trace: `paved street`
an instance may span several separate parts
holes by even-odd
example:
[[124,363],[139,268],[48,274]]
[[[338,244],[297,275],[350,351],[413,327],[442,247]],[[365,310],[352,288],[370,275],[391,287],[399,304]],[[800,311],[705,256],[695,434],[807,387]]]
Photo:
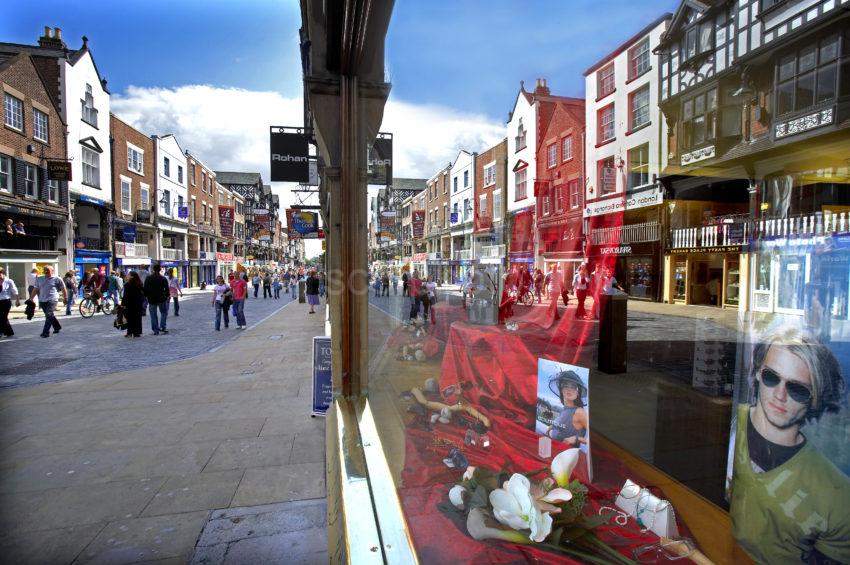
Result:
[[[1,348],[19,348],[33,364],[50,358],[50,354],[41,355],[35,345],[55,344],[66,338],[81,353],[87,329],[98,326],[95,343],[109,342],[109,352],[94,367],[101,375],[0,390],[0,562],[20,564],[107,563],[185,563],[190,560],[208,565],[274,562],[327,563],[324,511],[325,484],[324,419],[311,417],[311,340],[324,332],[323,316],[307,316],[307,304],[261,301],[248,301],[249,330],[214,333],[204,297],[188,300],[172,335],[134,340],[101,337],[108,330],[105,318],[77,321],[74,329],[49,340],[29,339],[0,344]],[[131,347],[139,349],[132,358],[144,363],[143,350],[156,343],[161,355],[192,355],[227,342],[232,346],[160,366],[156,371],[137,369],[122,371]],[[200,348],[176,345],[194,333],[206,336]],[[260,314],[278,311],[262,322]],[[24,335],[38,331],[25,325]],[[34,375],[42,379],[49,370]]]
[[[67,318],[62,308],[59,320],[63,327],[59,334],[46,339],[39,337],[44,318],[12,320],[15,335],[13,339],[0,338],[0,389],[93,376],[124,370],[145,368],[188,358],[223,347],[238,335],[234,320],[228,330],[214,331],[214,310],[210,303],[212,292],[193,291],[180,300],[180,317],[175,317],[172,303],[167,320],[168,335],[154,336],[151,332],[149,316],[143,318],[143,337],[138,339],[126,339],[124,333],[113,328],[114,317],[99,314],[86,320],[77,315]],[[292,301],[288,295],[282,294],[280,300],[249,298],[245,306],[246,319],[250,328]]]

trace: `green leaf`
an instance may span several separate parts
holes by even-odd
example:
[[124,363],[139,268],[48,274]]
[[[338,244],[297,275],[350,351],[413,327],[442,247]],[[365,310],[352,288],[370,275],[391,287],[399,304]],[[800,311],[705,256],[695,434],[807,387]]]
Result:
[[488,507],[489,503],[488,490],[484,487],[480,485],[472,492],[469,502],[469,508],[484,508]]
[[612,513],[607,513],[607,514],[585,517],[582,521],[582,526],[590,530],[607,523],[615,515]]

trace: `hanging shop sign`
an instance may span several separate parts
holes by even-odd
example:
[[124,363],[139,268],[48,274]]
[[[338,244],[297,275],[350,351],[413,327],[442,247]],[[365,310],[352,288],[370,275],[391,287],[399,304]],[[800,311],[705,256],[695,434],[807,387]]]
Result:
[[312,415],[324,416],[332,403],[333,399],[332,367],[331,358],[331,338],[324,336],[315,336],[313,340],[312,394]]
[[411,219],[412,226],[413,238],[420,239],[424,237],[424,231],[426,210],[413,210],[412,213],[412,221]]
[[271,241],[271,228],[272,218],[268,210],[262,209],[254,209],[253,216],[255,231],[254,236],[261,241]]
[[61,181],[72,181],[72,166],[70,161],[64,161],[48,160],[47,162],[48,180]]
[[124,242],[135,242],[136,234],[136,225],[125,225],[123,228],[123,234],[122,232]]
[[395,225],[396,221],[395,216],[395,212],[390,213],[386,212],[382,212],[380,219],[380,227],[383,229],[391,228]]
[[318,239],[318,213],[314,212],[290,209],[286,209],[286,213],[288,230],[289,239]]
[[666,253],[671,255],[684,254],[713,253],[738,253],[742,252],[742,245],[733,245],[731,246],[696,247],[692,248],[676,248],[668,250]]
[[387,185],[391,184],[392,178],[392,133],[379,133],[373,143],[367,146],[367,182],[370,184],[378,184]]
[[310,182],[309,167],[309,148],[308,139],[303,129],[272,126],[270,130],[270,176],[272,182],[295,182],[305,184]]
[[228,238],[233,237],[233,231],[235,214],[235,210],[234,206],[220,206],[218,207],[219,223],[219,228],[222,237],[226,237]]
[[459,218],[459,213],[457,212],[451,212],[450,215],[450,223],[457,223]]
[[178,218],[183,219],[187,219],[189,216],[189,210],[188,206],[178,206]]
[[216,258],[218,261],[222,261],[229,262],[234,260],[234,255],[231,253],[216,252]]

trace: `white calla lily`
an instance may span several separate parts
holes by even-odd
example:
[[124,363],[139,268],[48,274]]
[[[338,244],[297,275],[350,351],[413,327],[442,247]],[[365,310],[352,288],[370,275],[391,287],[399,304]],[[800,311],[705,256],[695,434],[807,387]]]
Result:
[[472,508],[467,517],[467,528],[470,535],[477,540],[494,539],[498,539],[509,542],[521,544],[528,544],[531,540],[523,533],[513,530],[504,530],[487,526],[484,513],[478,508]]
[[516,530],[530,529],[529,539],[536,542],[541,542],[551,533],[552,519],[548,513],[543,512],[539,509],[531,492],[531,483],[526,477],[520,474],[513,474],[505,484],[506,488],[493,490],[490,494],[490,500],[495,518],[500,522]]
[[580,450],[576,447],[562,452],[555,457],[551,464],[551,468],[552,474],[559,487],[568,487],[571,474],[578,462]]
[[463,509],[464,505],[464,495],[467,489],[460,485],[456,485],[450,489],[449,494],[449,498],[452,504],[459,509]]
[[462,478],[465,480],[471,480],[473,477],[476,467],[474,466],[468,466],[464,473]]

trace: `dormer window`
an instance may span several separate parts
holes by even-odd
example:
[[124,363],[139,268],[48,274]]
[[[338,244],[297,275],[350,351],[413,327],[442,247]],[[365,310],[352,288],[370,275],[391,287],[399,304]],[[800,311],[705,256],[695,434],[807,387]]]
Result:
[[94,106],[94,100],[92,92],[92,86],[87,83],[85,97],[81,100],[82,108],[82,120],[94,127],[97,127],[98,119],[98,112]]
[[527,146],[526,139],[526,131],[523,125],[522,119],[520,118],[517,130],[517,134],[515,138],[516,151],[523,149]]

